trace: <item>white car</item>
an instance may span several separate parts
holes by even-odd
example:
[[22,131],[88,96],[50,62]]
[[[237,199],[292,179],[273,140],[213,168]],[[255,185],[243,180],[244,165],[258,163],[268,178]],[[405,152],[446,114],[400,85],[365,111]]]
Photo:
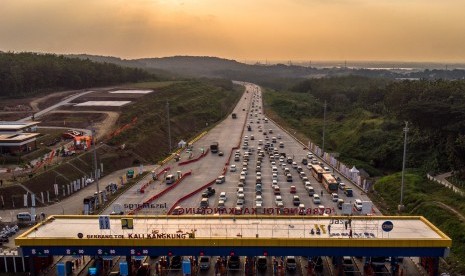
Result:
[[256,204],[261,204],[262,205],[263,204],[263,200],[261,195],[257,195],[255,200]]
[[216,184],[221,184],[225,182],[225,176],[222,175],[220,176],[216,179]]
[[316,204],[320,204],[321,202],[320,196],[319,195],[315,193],[313,196],[313,203]]
[[235,166],[234,164],[230,166],[230,172],[236,172],[237,166],[236,168],[236,164]]
[[275,180],[279,179],[278,178],[278,175],[275,173],[272,174],[272,179]]
[[361,211],[362,209],[363,204],[361,200],[360,199],[356,199],[354,203],[354,206],[357,211]]

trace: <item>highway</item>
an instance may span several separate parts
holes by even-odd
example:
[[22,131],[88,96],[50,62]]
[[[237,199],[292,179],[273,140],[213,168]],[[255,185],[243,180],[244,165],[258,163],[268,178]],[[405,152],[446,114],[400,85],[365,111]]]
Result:
[[[196,212],[200,206],[203,189],[226,170],[224,183],[210,185],[217,192],[209,198],[209,213],[218,213],[219,196],[221,192],[226,192],[225,213],[268,215],[276,215],[281,214],[297,216],[299,204],[293,204],[293,197],[297,195],[307,211],[307,215],[313,215],[323,205],[328,214],[340,214],[337,204],[332,200],[331,196],[313,176],[306,166],[301,163],[303,158],[308,158],[309,151],[297,140],[270,120],[266,120],[266,112],[263,108],[261,88],[253,84],[244,83],[245,92],[234,109],[237,118],[227,117],[215,126],[205,135],[194,143],[192,153],[183,150],[180,154],[180,162],[172,159],[161,166],[146,166],[146,170],[160,171],[169,168],[168,174],[189,174],[173,188],[171,184],[166,184],[163,177],[155,181],[151,181],[151,173],[112,202],[101,214],[110,214],[121,205],[125,213],[129,213],[138,205],[142,204],[167,189],[172,189],[159,197],[137,213],[139,215],[154,215],[167,214],[170,209],[179,205],[183,213]],[[72,197],[60,203],[40,209],[48,214],[76,213],[76,206],[82,206],[83,195],[93,194],[94,189],[87,188],[77,196]],[[290,164],[271,155],[265,151],[259,169],[256,167],[260,148],[264,149],[266,142],[272,143],[279,153],[285,153],[286,157],[291,157],[296,164]],[[355,196],[348,198],[338,189],[339,197],[350,203],[357,199],[370,200],[365,194],[337,172],[333,172],[336,177],[340,177],[347,186],[352,187]],[[300,166],[317,194],[321,195],[321,203],[315,204],[306,191],[296,166]],[[306,256],[296,256],[296,271],[287,271],[288,275],[306,275],[309,262]],[[238,198],[238,185],[241,173],[245,168],[247,171],[243,188],[245,201],[240,212],[236,213]],[[184,165],[180,163],[200,156],[214,142],[219,142],[219,149],[224,155],[208,152],[206,156],[194,162]],[[322,257],[322,271],[318,275],[331,275],[335,273],[335,268],[329,257]],[[245,257],[241,256],[239,269],[227,270],[229,275],[245,275]],[[273,256],[268,256],[266,270],[256,275],[270,275],[275,268]],[[352,258],[353,268],[351,275],[360,275],[363,266],[360,259]],[[201,272],[197,275],[211,275],[215,268],[215,262],[219,256],[212,256],[209,269]],[[276,202],[277,190],[271,186],[274,179],[279,187],[279,194],[282,198],[283,206],[278,208]],[[261,193],[256,192],[257,172],[260,173],[262,185]],[[182,275],[182,270],[173,267],[167,275]],[[117,182],[118,178],[125,170],[111,174],[111,182]],[[256,208],[256,197],[259,193],[262,197],[263,203],[261,208]],[[147,259],[153,269],[155,263],[161,260],[157,257]],[[292,177],[292,182],[288,182],[284,172],[287,167]],[[178,203],[181,198],[191,194],[198,189],[198,192]],[[150,183],[142,194],[141,188],[144,183]],[[101,180],[102,185],[109,181],[110,175]],[[249,161],[245,162],[244,157],[247,151],[249,155]],[[239,151],[239,160],[235,161],[234,154]],[[273,167],[277,167],[277,175],[273,176]],[[231,165],[235,165],[236,171],[231,171]],[[281,257],[277,257],[277,264],[280,264]],[[295,188],[295,193],[291,193],[291,187]],[[381,213],[374,207],[375,214]],[[318,162],[323,162],[316,156]],[[285,270],[285,263],[281,268]],[[277,146],[282,142],[282,147]],[[272,141],[275,136],[276,142]]]
[[[233,119],[229,116],[211,130],[207,134],[194,144],[194,158],[200,155],[202,150],[208,149],[211,143],[215,141],[219,142],[220,151],[224,152],[224,156],[210,153],[205,157],[196,162],[182,166],[173,160],[159,169],[170,167],[170,174],[192,172],[178,185],[152,203],[168,208],[145,208],[137,214],[164,214],[180,199],[205,185],[222,174],[223,168],[227,165],[227,170],[224,183],[211,185],[217,192],[209,200],[209,206],[215,210],[218,206],[218,199],[220,192],[226,192],[225,212],[230,213],[237,203],[237,192],[240,175],[243,168],[247,168],[246,183],[244,187],[245,203],[242,213],[251,214],[275,214],[279,212],[275,203],[275,193],[272,187],[272,166],[278,167],[277,180],[284,206],[284,212],[293,212],[298,206],[293,205],[293,196],[297,195],[304,206],[313,214],[316,208],[323,206],[332,213],[340,213],[336,203],[331,200],[331,196],[312,175],[305,165],[301,164],[302,158],[307,158],[308,150],[291,136],[270,120],[266,123],[262,102],[262,95],[259,87],[248,83],[245,87],[246,91],[233,111],[237,114],[237,119]],[[258,148],[271,141],[276,136],[275,146],[280,153],[284,153],[300,166],[317,193],[321,195],[321,203],[315,204],[306,191],[298,171],[289,164],[270,157],[266,152],[260,166],[262,189],[263,208],[255,211],[256,185]],[[113,202],[124,206],[141,204],[168,187],[161,179],[151,184],[144,194],[138,192],[139,186],[137,185]],[[350,203],[357,199],[370,200],[365,194],[346,179],[335,172],[347,185],[353,188],[354,196],[350,198],[338,190],[339,197]],[[178,204],[183,208],[185,213],[193,211],[200,206],[202,191]],[[234,152],[233,148],[238,146],[241,156],[239,161],[234,161]],[[284,172],[284,168],[288,168],[294,182],[287,182]],[[244,163],[244,153],[251,149],[249,162]],[[227,163],[236,166],[236,172],[230,172],[230,167]],[[114,208],[110,206],[103,214],[110,214]],[[181,156],[181,161],[188,159],[185,151]],[[295,186],[296,194],[291,194],[291,186]],[[244,139],[248,139],[248,146],[244,147]],[[284,148],[277,148],[281,141]],[[246,125],[250,125],[251,131],[247,130]],[[231,160],[227,159],[232,151]],[[323,161],[316,157],[320,163]],[[125,211],[131,211],[128,207]],[[375,209],[376,214],[380,212]]]
[[[192,172],[184,180],[171,190],[151,203],[152,204],[136,213],[141,215],[165,214],[181,198],[199,189],[218,177],[226,166],[225,182],[221,184],[214,184],[210,186],[216,190],[215,194],[209,198],[209,214],[217,212],[220,192],[226,192],[225,212],[229,214],[235,211],[239,179],[243,168],[247,168],[246,181],[244,187],[245,203],[241,213],[260,215],[264,214],[273,215],[294,211],[298,208],[293,203],[293,196],[298,195],[301,202],[310,212],[306,215],[314,215],[314,210],[322,205],[330,210],[330,214],[341,214],[336,203],[332,201],[331,196],[312,175],[305,165],[301,164],[303,158],[308,158],[309,151],[297,140],[270,120],[265,122],[266,115],[263,109],[261,88],[252,84],[246,84],[244,94],[232,112],[237,114],[236,120],[229,116],[217,125],[193,145],[193,158],[199,157],[203,150],[207,150],[212,142],[219,142],[219,150],[225,154],[221,157],[216,153],[209,153],[203,158],[195,162],[182,166],[174,160],[157,169],[157,173],[164,168],[170,168],[169,174]],[[317,193],[321,195],[321,203],[315,204],[307,192],[298,172],[292,165],[270,157],[268,153],[265,153],[259,169],[262,180],[262,192],[263,206],[260,210],[255,208],[258,147],[264,148],[265,142],[272,142],[273,137],[276,137],[275,146],[279,152],[283,152],[300,166]],[[112,203],[102,214],[110,214],[113,210],[115,204],[126,206],[125,213],[131,211],[127,206],[141,204],[170,187],[161,179],[150,184],[143,194],[139,192],[140,185],[136,185]],[[203,189],[179,203],[183,213],[196,212],[200,206]],[[340,177],[346,185],[353,188],[354,196],[350,198],[346,197],[342,192],[338,191],[339,197],[350,203],[356,199],[370,200],[365,194],[335,171],[335,175]],[[276,197],[272,184],[272,166],[278,167],[277,182],[283,202],[285,208],[277,208],[275,201]],[[297,269],[287,274],[294,275],[306,275],[309,260],[305,257],[297,257]],[[323,257],[321,275],[330,275],[336,272],[329,257]],[[245,275],[245,257],[241,257],[241,265],[239,269],[227,270],[229,275]],[[215,267],[215,260],[220,256],[212,256],[209,270],[200,271],[199,275],[211,275]],[[362,275],[357,272],[362,270],[361,260],[352,258],[353,266],[353,275]],[[273,269],[273,257],[268,257],[266,272],[257,275],[268,275]],[[288,168],[292,177],[293,181],[288,183],[283,168]],[[168,275],[182,275],[182,271],[172,267]],[[183,151],[180,162],[189,160],[189,154]],[[244,164],[244,153],[249,151],[251,149],[249,161]],[[234,161],[234,156],[237,149],[240,153],[240,161]],[[231,164],[236,166],[236,171],[230,171]],[[291,194],[291,186],[295,186],[296,192]],[[244,147],[244,140],[248,140],[247,147]],[[281,141],[283,145],[282,149],[277,146]],[[155,259],[150,261],[152,265],[159,259]],[[149,175],[143,182],[149,180]],[[323,161],[316,157],[320,163]],[[375,208],[375,212],[380,212]]]

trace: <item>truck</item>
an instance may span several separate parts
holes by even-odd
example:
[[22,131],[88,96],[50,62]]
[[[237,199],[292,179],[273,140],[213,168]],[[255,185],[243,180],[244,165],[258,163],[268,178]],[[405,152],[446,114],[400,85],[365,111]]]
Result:
[[237,117],[236,113],[232,113],[232,119],[236,119]]
[[212,142],[212,144],[210,146],[210,151],[213,153],[217,153],[219,149],[219,143],[217,142]]

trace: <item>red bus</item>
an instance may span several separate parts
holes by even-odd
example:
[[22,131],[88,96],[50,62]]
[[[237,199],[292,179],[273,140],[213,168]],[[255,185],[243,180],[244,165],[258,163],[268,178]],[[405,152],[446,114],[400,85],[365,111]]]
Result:
[[325,171],[320,165],[312,164],[311,167],[311,171],[313,176],[317,181],[321,183],[322,181],[322,175],[326,173]]
[[328,173],[324,173],[322,176],[322,182],[325,188],[328,192],[329,193],[337,192],[338,190],[338,185],[337,181],[332,175]]

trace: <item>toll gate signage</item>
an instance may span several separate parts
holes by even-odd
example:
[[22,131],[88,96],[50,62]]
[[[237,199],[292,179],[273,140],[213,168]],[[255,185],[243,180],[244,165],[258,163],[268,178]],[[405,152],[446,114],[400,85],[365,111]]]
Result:
[[385,221],[382,225],[382,230],[386,232],[390,232],[393,228],[393,223],[390,221]]

